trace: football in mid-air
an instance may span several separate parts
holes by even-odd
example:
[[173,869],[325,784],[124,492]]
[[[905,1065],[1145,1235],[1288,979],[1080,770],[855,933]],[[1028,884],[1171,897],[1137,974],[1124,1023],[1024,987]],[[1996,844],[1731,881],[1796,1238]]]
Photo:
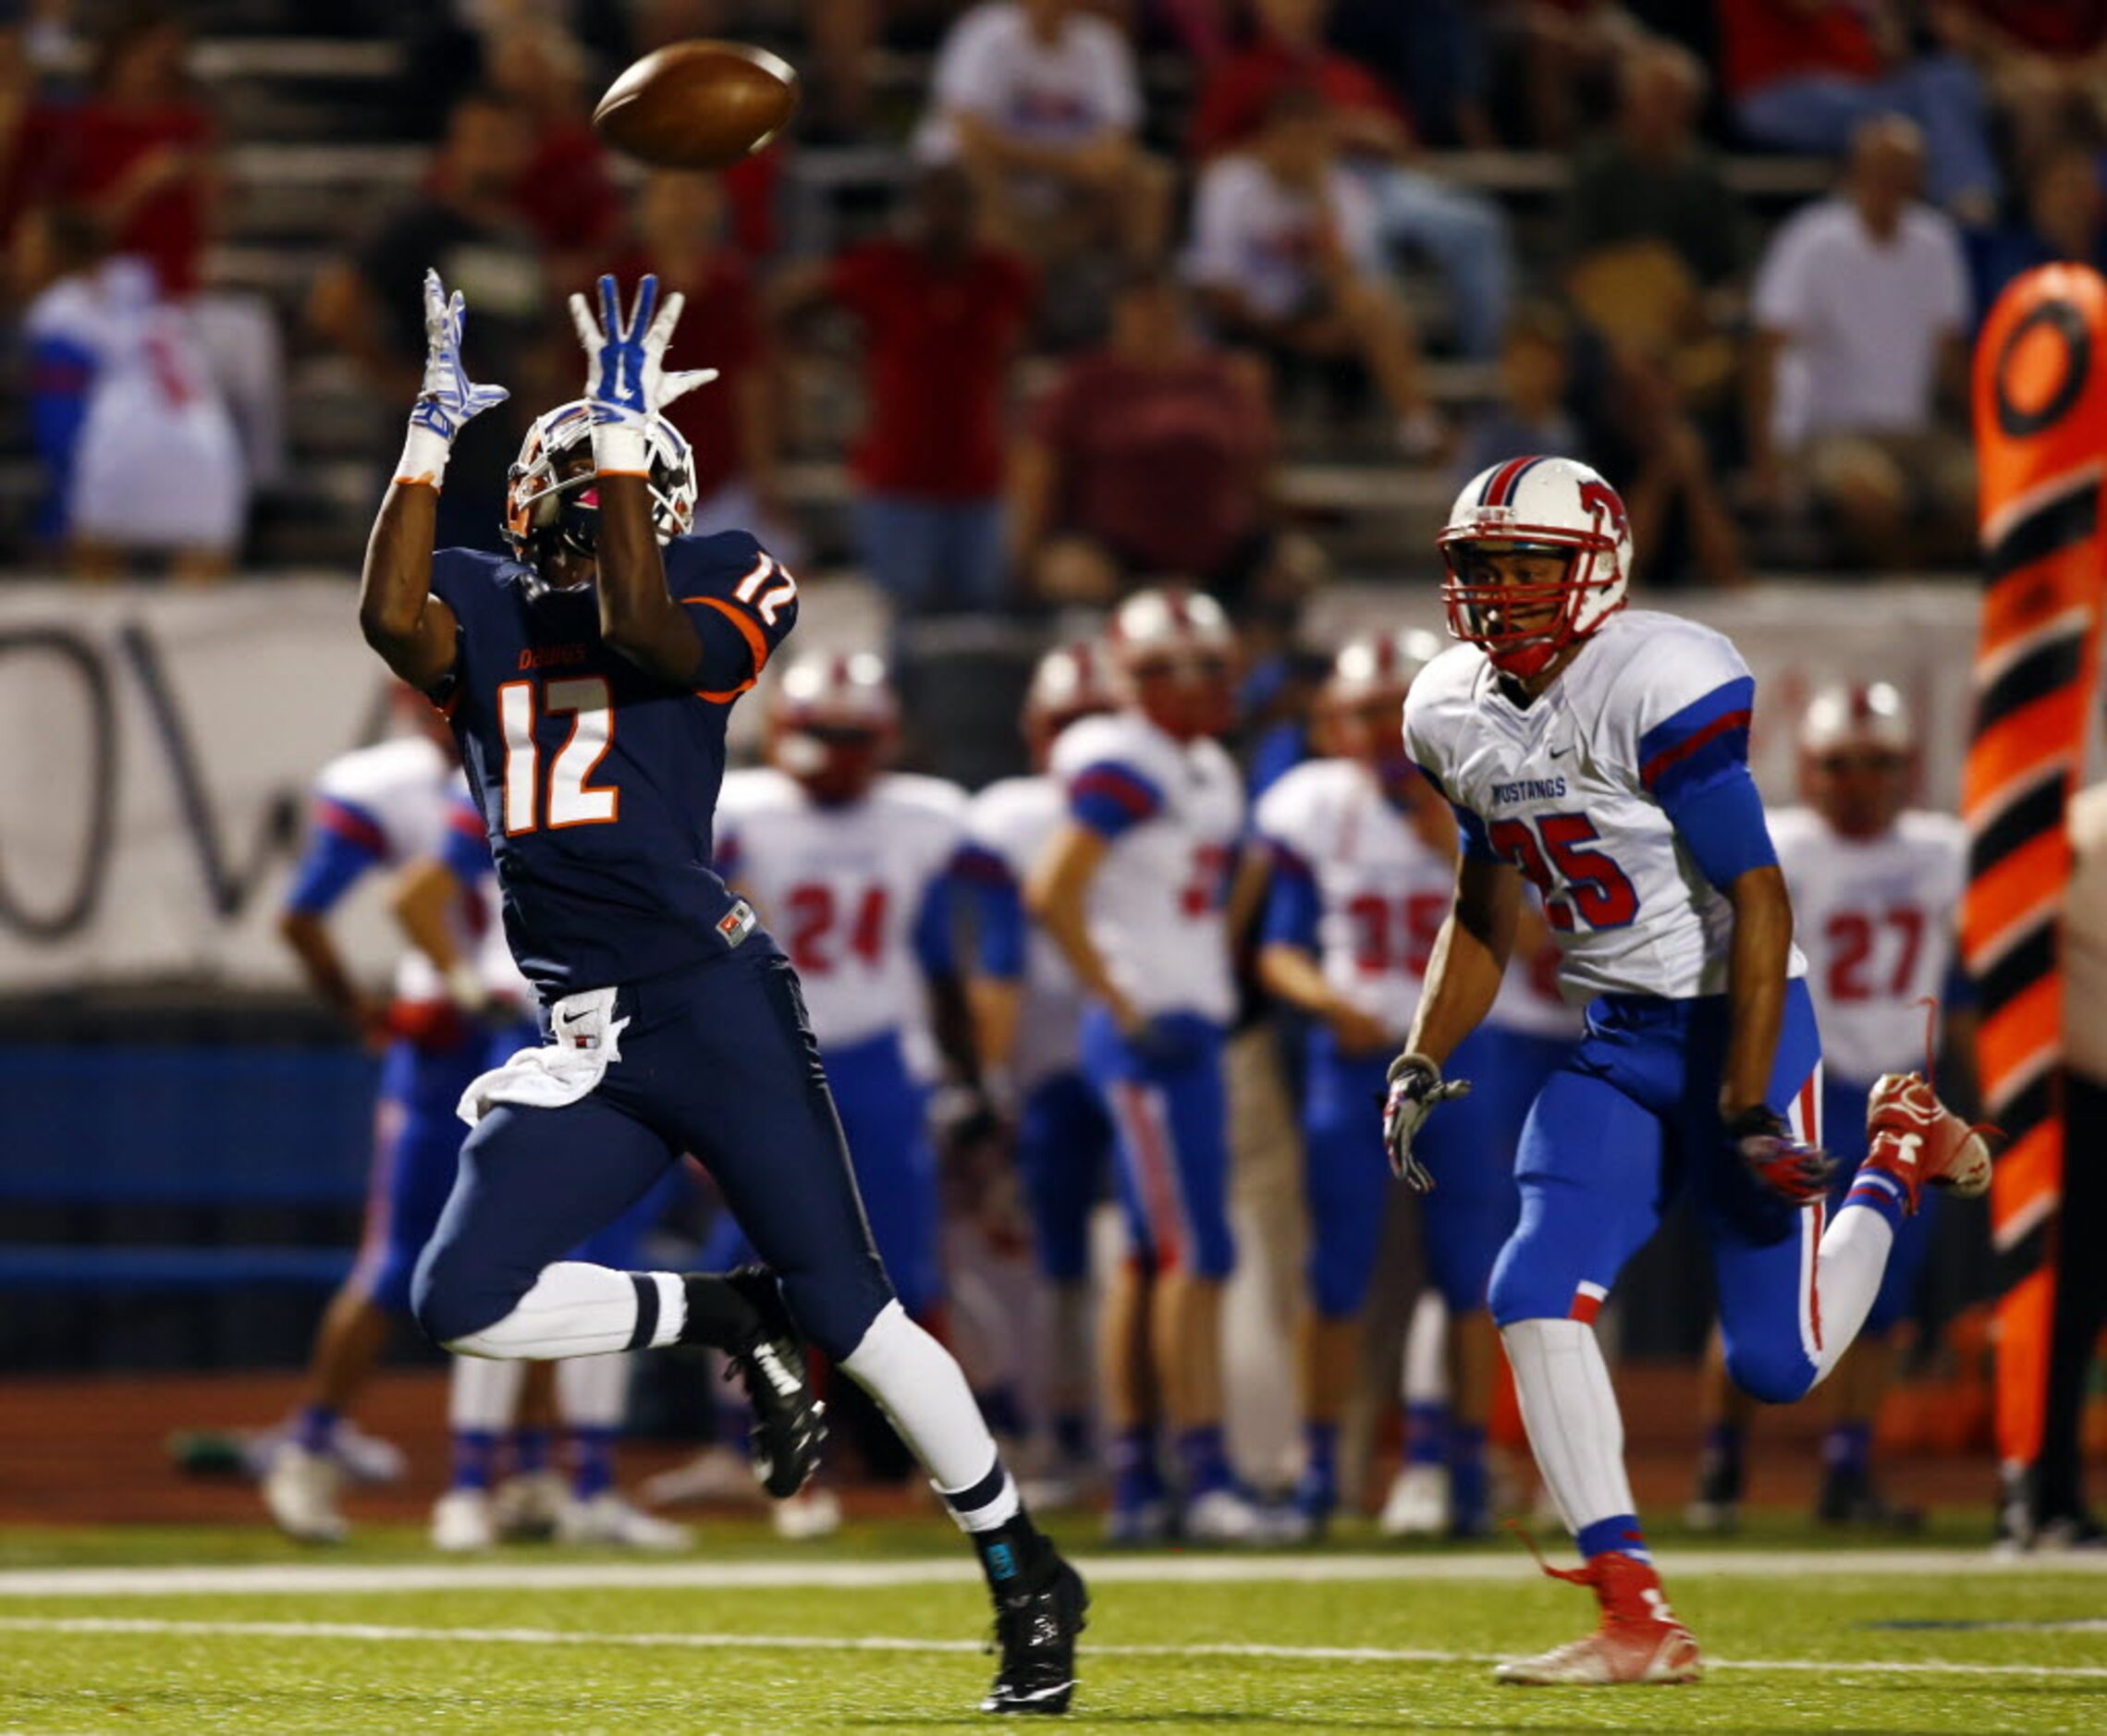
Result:
[[785,61],[764,49],[734,42],[697,40],[668,44],[637,60],[615,79],[596,106],[592,122],[602,138],[622,153],[655,166],[696,170],[724,169],[766,144],[789,120],[798,102],[797,75]]

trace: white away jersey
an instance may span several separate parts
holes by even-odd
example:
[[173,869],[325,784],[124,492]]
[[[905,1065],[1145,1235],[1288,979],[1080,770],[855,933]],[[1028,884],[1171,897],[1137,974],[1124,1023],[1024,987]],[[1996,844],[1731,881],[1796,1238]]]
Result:
[[1082,807],[1121,813],[1122,821],[1089,890],[1088,926],[1116,984],[1145,1016],[1185,1011],[1227,1023],[1234,1015],[1236,1000],[1224,908],[1245,812],[1242,777],[1227,752],[1211,739],[1182,744],[1134,712],[1083,718],[1064,731],[1055,744],[1050,769],[1062,785],[1072,815]]
[[[397,869],[438,853],[449,829],[454,805],[466,789],[459,767],[431,740],[421,735],[391,740],[342,755],[325,764],[313,785],[313,823],[359,845],[379,864]],[[414,947],[407,947],[398,964],[394,992],[399,999],[420,1001],[444,998],[445,989],[428,960]]]
[[[1745,758],[1755,683],[1732,642],[1708,628],[1661,614],[1628,611],[1613,617],[1582,649],[1550,689],[1524,709],[1508,698],[1486,654],[1470,644],[1449,649],[1414,680],[1404,710],[1405,746],[1458,808],[1471,852],[1513,862],[1539,887],[1562,958],[1561,988],[1571,1001],[1615,992],[1682,998],[1725,991],[1732,907],[1704,877],[1661,801]],[[1795,949],[1790,973],[1806,968]]]
[[[933,1059],[924,974],[917,948],[918,931],[963,841],[966,797],[957,787],[937,779],[905,774],[885,774],[863,801],[833,808],[816,803],[793,778],[766,767],[727,774],[715,820],[718,866],[728,883],[751,899],[799,972],[815,1034],[824,1047],[854,1045],[892,1032],[903,1034],[911,1058],[922,1066]],[[948,905],[937,916],[948,923]]]
[[[1078,1021],[1085,999],[1057,945],[1035,923],[1027,927],[1016,1046],[1011,1064],[1019,1085],[1026,1089],[1057,1073],[1072,1070],[1080,1064]],[[985,788],[971,801],[968,823],[971,843],[991,859],[1021,894],[1040,857],[1068,816],[1061,783],[1049,775],[1003,778]]]
[[1943,996],[1954,962],[1959,902],[1966,879],[1966,830],[1957,818],[1931,813],[1907,812],[1887,834],[1861,841],[1840,837],[1814,810],[1795,807],[1772,816],[1771,832],[1793,898],[1796,940],[1809,960],[1809,986],[1816,1003],[1825,1063],[1836,1076],[1868,1085],[1884,1072],[1921,1067],[1925,1057],[1926,1022],[1923,998]]
[[1308,876],[1317,893],[1317,950],[1327,983],[1357,1009],[1384,1021],[1402,1041],[1415,1009],[1431,949],[1452,900],[1455,856],[1446,843],[1430,843],[1383,793],[1366,766],[1349,759],[1319,759],[1295,765],[1266,790],[1256,809],[1256,828],[1273,850],[1276,874]]

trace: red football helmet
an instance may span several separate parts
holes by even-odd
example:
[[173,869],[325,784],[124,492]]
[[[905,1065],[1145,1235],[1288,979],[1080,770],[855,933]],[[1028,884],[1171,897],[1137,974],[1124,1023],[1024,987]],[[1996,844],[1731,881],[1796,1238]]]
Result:
[[1875,837],[1888,831],[1906,805],[1917,769],[1918,741],[1909,712],[1898,691],[1888,682],[1837,684],[1816,692],[1803,715],[1799,734],[1801,790],[1804,798],[1840,836],[1856,838]]
[[[1488,468],[1465,484],[1438,541],[1447,569],[1442,590],[1452,636],[1481,646],[1501,672],[1525,679],[1543,672],[1563,650],[1598,630],[1625,603],[1633,552],[1626,508],[1615,490],[1593,469],[1573,458],[1525,456]],[[1518,580],[1500,564],[1519,558],[1544,572]]]
[[1127,598],[1115,611],[1107,637],[1124,700],[1167,733],[1183,741],[1227,733],[1235,721],[1236,640],[1225,614],[1214,598],[1179,585],[1143,590]]
[[875,653],[813,653],[803,654],[788,665],[775,689],[767,715],[768,762],[799,782],[815,801],[830,806],[857,801],[868,792],[891,755],[898,735],[899,703],[885,660]]
[[1096,641],[1075,641],[1046,652],[1035,668],[1023,713],[1023,729],[1035,767],[1044,769],[1056,738],[1072,724],[1084,717],[1116,709],[1119,699],[1104,645]]
[[1402,738],[1402,708],[1412,681],[1442,650],[1438,637],[1424,630],[1402,630],[1388,633],[1361,635],[1342,644],[1318,697],[1317,722],[1327,750],[1363,762],[1388,783],[1407,781],[1413,772]]

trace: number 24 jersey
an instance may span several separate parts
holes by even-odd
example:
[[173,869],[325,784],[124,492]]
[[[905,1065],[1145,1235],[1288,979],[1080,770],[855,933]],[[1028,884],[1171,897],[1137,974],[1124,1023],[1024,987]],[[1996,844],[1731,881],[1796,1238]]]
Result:
[[[1587,641],[1556,681],[1526,707],[1513,702],[1483,651],[1468,644],[1449,649],[1415,679],[1404,706],[1404,745],[1457,809],[1468,855],[1513,862],[1539,888],[1561,958],[1561,991],[1576,1002],[1605,993],[1682,998],[1724,993],[1733,917],[1727,899],[1707,880],[1663,804],[1690,784],[1745,764],[1755,683],[1729,640],[1698,624],[1651,612],[1621,612]],[[1806,965],[1795,948],[1790,974],[1802,975]]]

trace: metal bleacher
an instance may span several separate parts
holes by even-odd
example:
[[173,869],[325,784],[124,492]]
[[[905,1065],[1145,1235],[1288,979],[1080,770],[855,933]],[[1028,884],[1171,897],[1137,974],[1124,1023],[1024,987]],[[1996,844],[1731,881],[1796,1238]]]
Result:
[[[234,34],[199,41],[192,62],[229,128],[230,223],[206,266],[214,286],[260,294],[276,308],[288,338],[294,481],[261,512],[248,564],[260,568],[344,565],[356,560],[398,407],[374,403],[347,362],[319,350],[300,320],[307,293],[323,263],[415,187],[425,148],[387,137],[407,50],[397,41]],[[1385,428],[1342,428],[1326,418],[1297,420],[1290,411],[1282,497],[1292,514],[1319,530],[1342,570],[1381,571],[1424,542],[1449,497],[1447,473],[1400,462]],[[847,346],[824,344],[801,359],[785,420],[790,442],[783,492],[805,523],[823,562],[841,556],[848,481],[841,457],[857,406],[855,370]],[[784,220],[792,252],[823,251],[884,203],[912,169],[894,146],[801,147],[788,161]],[[1525,266],[1544,259],[1551,202],[1568,175],[1563,160],[1544,152],[1453,152],[1428,157],[1444,175],[1497,197],[1511,213]],[[1735,192],[1760,209],[1805,197],[1826,185],[1828,166],[1805,159],[1746,158],[1729,165]],[[1458,412],[1487,399],[1497,385],[1490,367],[1437,361],[1428,375],[1436,398]],[[877,79],[910,114],[927,76],[926,56],[884,55]],[[1439,283],[1415,267],[1403,285],[1424,327],[1439,340],[1448,320]],[[0,504],[18,508],[38,487],[34,466],[0,452]],[[1175,114],[1191,75],[1177,60],[1151,60],[1145,71]]]

